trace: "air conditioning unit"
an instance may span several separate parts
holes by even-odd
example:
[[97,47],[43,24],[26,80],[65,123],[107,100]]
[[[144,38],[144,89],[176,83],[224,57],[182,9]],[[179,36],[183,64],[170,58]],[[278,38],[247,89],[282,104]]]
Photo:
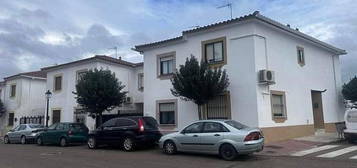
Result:
[[259,83],[264,84],[269,84],[267,85],[274,84],[275,84],[275,76],[274,71],[268,70],[260,70],[259,75]]
[[130,97],[126,97],[124,103],[129,104],[133,103],[132,102],[132,98]]

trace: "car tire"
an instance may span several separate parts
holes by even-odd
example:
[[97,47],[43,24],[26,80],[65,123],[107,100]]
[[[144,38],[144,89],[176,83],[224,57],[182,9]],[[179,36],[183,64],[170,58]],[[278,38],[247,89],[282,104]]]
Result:
[[177,149],[175,143],[173,141],[169,140],[165,142],[163,146],[163,151],[165,154],[172,155],[177,153]]
[[124,139],[122,143],[123,150],[128,152],[130,151],[134,151],[135,147],[135,143],[133,139],[134,138],[128,137],[124,138]]
[[38,137],[36,140],[37,145],[42,146],[44,144],[43,141],[42,137]]
[[225,160],[230,161],[235,160],[238,154],[235,148],[230,144],[223,144],[219,149],[219,153],[220,157],[224,159]]
[[10,144],[11,143],[8,136],[5,136],[4,139],[4,144]]
[[96,149],[97,147],[97,143],[95,138],[93,137],[89,137],[88,141],[87,142],[88,148],[91,149]]
[[60,139],[60,143],[59,143],[61,147],[65,147],[69,144],[67,144],[67,139],[63,137],[61,138]]
[[21,144],[26,144],[27,143],[26,138],[24,135],[20,137],[22,138],[20,140]]

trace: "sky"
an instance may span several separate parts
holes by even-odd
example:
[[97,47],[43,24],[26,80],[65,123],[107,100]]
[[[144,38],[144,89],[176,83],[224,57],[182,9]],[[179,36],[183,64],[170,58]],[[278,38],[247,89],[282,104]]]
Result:
[[115,56],[114,46],[118,48],[118,56],[125,60],[133,62],[141,62],[143,58],[139,53],[131,50],[135,45],[167,39],[181,35],[182,31],[224,20],[230,19],[230,12],[228,8],[216,8],[229,2],[233,3],[233,17],[238,17],[252,13],[257,10],[263,15],[285,24],[290,24],[293,28],[297,27],[302,32],[338,47],[346,50],[348,54],[340,57],[341,62],[342,80],[346,82],[357,73],[357,1],[351,0],[228,0],[89,0],[0,0],[0,79],[20,72],[35,71],[43,67],[64,63],[93,56],[97,54]]

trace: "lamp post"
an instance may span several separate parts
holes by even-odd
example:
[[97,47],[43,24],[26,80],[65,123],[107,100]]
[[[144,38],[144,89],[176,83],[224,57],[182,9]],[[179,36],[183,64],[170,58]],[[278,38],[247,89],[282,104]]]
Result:
[[49,99],[51,98],[52,92],[51,94],[50,90],[47,90],[46,94],[45,92],[47,102],[47,106],[46,117],[46,125],[44,126],[48,127],[49,115]]

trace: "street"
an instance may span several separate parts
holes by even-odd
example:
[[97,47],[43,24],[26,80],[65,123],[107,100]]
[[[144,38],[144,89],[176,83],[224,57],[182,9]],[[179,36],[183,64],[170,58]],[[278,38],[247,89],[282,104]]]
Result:
[[[78,146],[72,146],[63,148],[56,146],[39,146],[31,144],[24,145],[16,144],[10,144],[8,145],[0,143],[0,168],[39,168],[43,167],[60,168],[64,167],[69,168],[105,168],[118,167],[125,168],[134,167],[157,168],[157,167],[174,168],[178,167],[193,168],[201,167],[208,168],[217,168],[221,167],[238,168],[243,167],[262,168],[266,167],[287,168],[309,167],[314,168],[340,168],[357,167],[357,160],[351,159],[349,157],[357,154],[357,151],[331,158],[314,157],[318,154],[321,154],[321,151],[315,154],[313,153],[299,157],[291,156],[271,156],[255,154],[255,155],[239,157],[236,161],[224,161],[215,156],[194,154],[179,154],[172,156],[165,155],[158,149],[144,149],[134,152],[124,152],[119,149],[104,148],[95,150],[88,150],[86,145]],[[338,149],[352,146],[348,144],[343,143],[338,145]],[[327,152],[333,151],[333,149],[329,149]]]

